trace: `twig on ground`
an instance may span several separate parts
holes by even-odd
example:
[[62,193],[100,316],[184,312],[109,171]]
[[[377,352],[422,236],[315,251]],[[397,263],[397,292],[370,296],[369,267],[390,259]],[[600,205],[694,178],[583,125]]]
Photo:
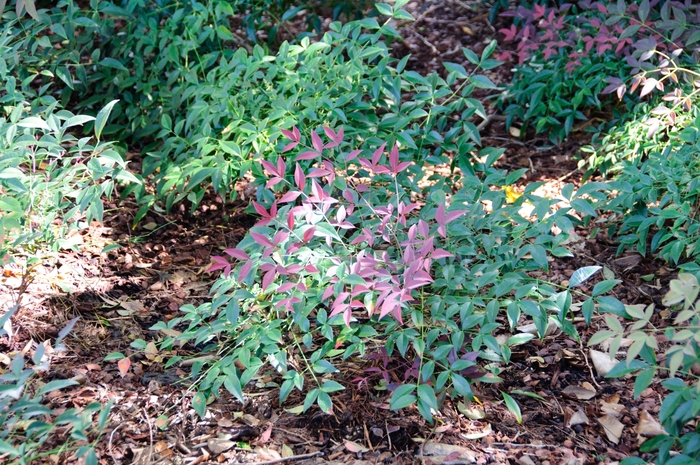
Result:
[[506,117],[502,115],[488,115],[487,118],[477,125],[477,129],[480,131],[484,129],[487,126],[493,121],[495,120],[500,121],[505,121]]
[[423,43],[431,49],[434,54],[439,56],[440,54],[439,50],[426,38],[421,34],[418,32],[414,30],[413,33],[419,38],[420,38]]

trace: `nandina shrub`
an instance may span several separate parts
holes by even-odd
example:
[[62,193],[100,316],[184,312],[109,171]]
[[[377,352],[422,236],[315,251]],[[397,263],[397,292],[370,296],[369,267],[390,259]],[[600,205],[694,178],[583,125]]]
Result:
[[502,14],[516,17],[517,22],[501,31],[507,41],[517,41],[515,54],[504,52],[498,59],[517,61],[514,79],[501,98],[509,126],[519,119],[526,128],[532,123],[536,132],[548,132],[552,141],[559,144],[579,124],[583,127],[589,119],[595,116],[606,116],[602,110],[601,95],[616,92],[621,100],[624,94],[624,82],[630,80],[638,65],[639,56],[651,50],[670,51],[690,46],[700,40],[700,17],[689,8],[691,3],[646,1],[638,2],[592,2],[588,0],[559,8],[534,5],[531,9],[522,7]]
[[[447,396],[471,398],[470,380],[497,381],[502,364],[510,362],[511,346],[529,341],[533,334],[511,332],[519,324],[531,320],[542,337],[552,322],[577,338],[570,316],[576,310],[590,320],[596,302],[602,306],[616,305],[598,295],[574,306],[570,289],[558,289],[541,279],[550,255],[571,256],[563,245],[575,221],[572,209],[587,213],[593,206],[569,185],[563,191],[571,205],[552,212],[555,201],[534,196],[535,184],[511,204],[501,186],[513,184],[525,170],[508,174],[491,166],[503,151],[489,148],[480,151],[480,162],[461,161],[456,192],[440,177],[423,193],[414,190],[416,181],[410,169],[414,162],[401,154],[396,145],[383,144],[371,150],[344,150],[344,130],[327,128],[311,132],[308,147],[296,127],[285,131],[287,157],[263,163],[269,204],[253,203],[260,220],[237,246],[223,250],[224,256],[214,256],[210,271],[223,270],[223,274],[212,288],[212,300],[197,307],[184,305],[182,316],[154,327],[172,335],[173,328],[183,332],[162,342],[168,350],[177,342],[190,342],[218,354],[210,362],[196,361],[192,373],[199,389],[193,404],[203,416],[208,397],[217,395],[222,386],[240,400],[249,382],[263,369],[272,373],[283,403],[295,389],[306,393],[299,412],[317,404],[325,413],[332,410],[331,394],[351,381],[363,385],[369,381],[391,392],[390,405],[394,410],[414,405],[429,421]],[[352,380],[343,377],[338,364],[351,357],[382,358],[384,368]],[[391,382],[388,371],[396,370],[401,383]],[[494,333],[502,333],[506,342],[499,342]]]

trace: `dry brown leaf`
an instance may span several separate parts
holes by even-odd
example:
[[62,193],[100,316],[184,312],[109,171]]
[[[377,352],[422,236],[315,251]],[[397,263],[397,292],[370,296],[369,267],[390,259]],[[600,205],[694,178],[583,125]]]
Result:
[[608,439],[615,444],[619,444],[620,438],[624,429],[624,425],[618,420],[614,417],[609,415],[605,415],[597,419],[599,423],[604,429]]
[[258,461],[277,461],[282,458],[280,454],[275,450],[263,447],[256,447],[254,451],[256,452]]
[[117,313],[122,316],[127,316],[146,311],[144,305],[139,301],[121,301],[120,305],[124,310],[117,310]]
[[212,438],[207,441],[207,445],[208,449],[213,453],[211,454],[217,455],[227,451],[235,446],[236,442],[227,439],[221,438]]
[[597,372],[599,376],[604,377],[610,372],[610,370],[619,362],[615,359],[611,360],[609,354],[590,349],[589,351],[590,357]]
[[362,445],[358,443],[348,440],[345,441],[345,446],[348,451],[354,453],[364,453],[369,451],[369,449]]
[[259,442],[263,443],[267,443],[270,439],[272,432],[272,425],[269,425],[267,429],[261,434],[259,438]]
[[602,413],[609,415],[613,417],[619,417],[624,410],[625,406],[618,403],[619,399],[619,396],[615,395],[607,401],[601,401],[600,405]]
[[568,396],[574,398],[581,400],[588,400],[596,396],[596,391],[594,390],[587,389],[581,386],[567,386],[562,392]]
[[647,437],[651,437],[667,433],[663,427],[647,410],[643,410],[639,415],[639,421],[637,426],[636,431],[639,436]]
[[566,424],[566,427],[571,427],[575,425],[584,424],[589,424],[589,420],[585,414],[581,409],[578,409],[569,419]]

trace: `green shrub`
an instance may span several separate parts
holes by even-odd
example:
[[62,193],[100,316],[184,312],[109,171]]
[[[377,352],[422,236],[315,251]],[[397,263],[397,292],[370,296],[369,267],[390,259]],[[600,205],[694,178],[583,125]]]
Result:
[[[398,36],[388,25],[380,25],[373,18],[344,25],[335,22],[321,41],[312,44],[305,39],[298,45],[283,44],[276,55],[267,55],[257,46],[251,56],[240,48],[230,60],[221,59],[216,69],[209,74],[205,84],[192,83],[185,89],[183,105],[188,111],[172,120],[167,114],[160,120],[164,128],[156,137],[164,142],[162,148],[149,152],[144,161],[144,174],[157,173],[154,180],[158,197],[167,197],[167,208],[187,196],[196,206],[210,183],[222,196],[231,191],[234,182],[251,169],[255,178],[262,180],[259,165],[253,163],[282,149],[281,130],[297,125],[302,132],[323,123],[332,126],[343,124],[347,135],[356,146],[379,145],[379,140],[400,144],[402,150],[418,164],[413,169],[417,175],[424,163],[450,163],[447,152],[456,152],[467,159],[481,142],[475,125],[468,120],[475,113],[484,115],[482,104],[468,97],[476,86],[492,88],[493,84],[481,75],[467,82],[468,73],[460,65],[448,64],[451,73],[446,81],[435,75],[425,77],[404,69],[408,57],[398,62],[390,57],[383,35]],[[465,52],[474,63],[487,70],[499,63],[488,58],[495,45],[491,44],[480,59],[470,51]]]
[[[558,8],[551,8],[535,5],[531,8],[520,7],[507,13],[517,19],[517,23],[506,29],[501,29],[507,40],[517,40],[515,53],[506,52],[498,58],[517,60],[514,77],[499,101],[507,117],[507,126],[518,120],[522,121],[524,130],[533,125],[536,133],[547,132],[553,143],[560,143],[573,129],[596,115],[603,116],[614,108],[614,102],[608,100],[608,108],[602,108],[601,95],[616,92],[621,100],[625,93],[625,86],[635,74],[652,66],[647,60],[655,50],[668,53],[686,48],[700,40],[700,27],[695,16],[680,2],[668,1],[651,8],[649,0],[638,2],[592,2],[587,0]],[[593,169],[607,169],[619,159],[614,151],[606,151],[604,156],[595,152],[588,164]],[[693,61],[689,48],[683,58],[686,63]],[[637,103],[637,99],[627,100],[628,107]],[[624,125],[627,119],[623,118],[617,125]]]
[[[698,379],[690,370],[700,362],[700,348],[697,341],[700,322],[700,302],[697,298],[700,291],[697,278],[698,266],[694,265],[694,273],[680,273],[677,279],[671,281],[669,290],[662,302],[676,313],[673,323],[662,332],[670,344],[664,351],[665,364],[661,366],[658,360],[659,347],[656,335],[661,331],[650,323],[654,310],[654,305],[642,305],[626,306],[627,313],[636,321],[626,330],[614,316],[606,316],[606,322],[609,329],[596,333],[589,342],[591,346],[609,340],[611,359],[620,347],[623,336],[633,340],[627,351],[626,359],[618,363],[606,377],[619,377],[635,372],[634,393],[635,399],[652,383],[657,375],[667,378],[661,383],[669,392],[663,400],[659,414],[659,419],[666,433],[655,436],[642,444],[639,450],[644,453],[655,453],[654,464],[696,463],[700,454],[700,430],[695,426],[691,429],[686,426],[695,422],[700,411],[699,388]],[[636,457],[623,460],[624,465],[644,464],[644,460]]]
[[[570,289],[560,289],[528,274],[548,267],[548,255],[571,256],[563,244],[569,234],[552,234],[553,227],[569,232],[575,222],[568,207],[552,212],[554,201],[533,196],[534,184],[513,203],[508,203],[504,188],[522,176],[524,170],[508,174],[491,166],[504,151],[488,148],[479,152],[480,164],[460,159],[459,188],[452,194],[452,184],[436,176],[420,204],[415,202],[414,160],[400,152],[396,144],[363,150],[345,148],[343,132],[324,127],[323,135],[313,131],[308,146],[296,128],[284,133],[296,158],[279,156],[275,163],[262,160],[269,204],[253,203],[260,220],[238,246],[223,251],[231,258],[216,256],[211,271],[222,269],[225,273],[212,287],[212,301],[198,306],[182,306],[183,316],[152,327],[163,330],[178,328],[183,334],[162,342],[166,349],[176,342],[189,342],[218,355],[209,364],[194,362],[192,373],[199,391],[193,403],[202,416],[208,401],[223,387],[240,400],[247,385],[266,366],[279,373],[280,402],[284,401],[294,389],[307,393],[300,412],[316,404],[326,413],[332,409],[331,393],[344,388],[340,382],[366,383],[373,375],[352,380],[344,379],[337,369],[339,361],[355,356],[379,358],[384,361],[375,387],[392,391],[390,406],[396,410],[415,404],[421,414],[430,421],[446,396],[471,398],[470,380],[498,381],[499,363],[509,363],[512,346],[529,341],[533,334],[516,334],[502,345],[493,334],[506,320],[511,330],[523,319],[533,322],[542,337],[553,323],[573,337],[579,337],[571,321],[573,296]],[[595,303],[606,305],[604,294],[617,282],[606,282],[582,305],[582,313],[589,322]],[[591,205],[570,184],[564,193],[575,209],[589,211]],[[397,363],[402,384],[391,383],[389,362]],[[581,270],[570,286],[579,285],[597,270]],[[525,201],[532,203],[531,217],[523,217]],[[476,364],[479,358],[487,362],[485,369]]]
[[[50,362],[46,350],[64,350],[60,343],[76,322],[77,318],[70,322],[60,333],[53,348],[47,343],[37,345],[31,360],[32,365],[28,366],[21,352],[15,355],[7,371],[0,370],[0,459],[3,463],[21,465],[34,463],[42,457],[72,453],[76,457],[84,457],[87,464],[97,464],[97,459],[93,446],[107,423],[111,402],[104,406],[95,402],[82,409],[72,408],[58,413],[45,405],[43,398],[45,394],[79,384],[75,381],[66,379],[53,380],[44,384],[38,381],[38,374],[48,371]],[[5,324],[19,307],[16,305],[0,317],[0,336],[6,335]],[[60,447],[48,450],[49,444],[57,439],[60,434]]]
[[[69,228],[86,227],[94,219],[102,222],[103,210],[102,198],[111,196],[118,181],[137,182],[136,178],[126,170],[126,163],[114,143],[100,140],[115,101],[108,104],[96,116],[76,115],[64,109],[48,92],[49,86],[42,87],[37,91],[32,77],[17,82],[17,49],[10,47],[12,28],[8,28],[0,38],[0,77],[3,82],[0,113],[0,194],[0,261],[7,261],[12,253],[21,250],[31,256],[37,244],[57,248],[70,248],[73,244],[64,236]],[[88,122],[93,128],[96,140],[84,136],[80,128]]]
[[652,152],[644,161],[626,162],[614,181],[608,183],[612,193],[610,200],[600,208],[614,213],[616,221],[609,230],[610,237],[616,236],[620,244],[619,250],[634,247],[640,254],[655,253],[673,265],[685,260],[696,260],[700,253],[700,223],[698,219],[698,203],[700,196],[700,117],[696,117],[692,126],[682,130],[677,136],[680,142],[668,143],[663,151]]

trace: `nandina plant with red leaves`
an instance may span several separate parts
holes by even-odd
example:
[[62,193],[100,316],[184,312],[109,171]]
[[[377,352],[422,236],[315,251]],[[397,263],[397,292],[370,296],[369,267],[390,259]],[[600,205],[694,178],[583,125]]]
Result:
[[[162,346],[171,347],[176,340],[207,346],[218,354],[210,362],[196,361],[192,368],[199,392],[194,402],[202,412],[208,396],[217,395],[222,387],[241,400],[247,384],[265,368],[275,378],[282,403],[292,396],[302,412],[316,405],[324,412],[332,412],[331,394],[350,382],[388,390],[387,406],[396,409],[414,406],[430,422],[446,398],[471,398],[470,380],[499,382],[498,373],[510,359],[510,346],[527,342],[535,335],[514,331],[517,326],[532,321],[542,337],[553,322],[573,337],[579,337],[571,321],[573,295],[570,289],[556,289],[543,278],[548,266],[548,255],[571,256],[563,245],[577,220],[573,212],[592,212],[591,201],[580,197],[594,192],[567,187],[563,193],[571,205],[553,212],[554,201],[532,195],[535,185],[510,204],[502,187],[513,184],[525,171],[510,173],[492,167],[504,150],[482,149],[477,162],[461,165],[463,170],[452,173],[459,180],[456,193],[442,176],[424,190],[415,191],[414,160],[407,158],[395,144],[364,150],[349,150],[343,129],[322,127],[305,138],[296,127],[282,132],[288,141],[275,161],[261,161],[269,203],[252,203],[259,220],[243,241],[215,256],[210,271],[224,272],[212,289],[212,301],[198,306],[183,306],[184,316],[156,326],[161,329],[183,328],[182,335],[167,339]],[[340,373],[339,363],[351,357],[382,359],[382,369],[369,371],[351,381]],[[620,305],[597,296],[582,303],[583,315],[590,320],[595,305]],[[291,394],[296,390],[305,393],[303,400]]]
[[501,53],[499,59],[517,62],[514,79],[501,100],[508,118],[508,127],[519,119],[525,127],[533,123],[537,132],[548,131],[553,142],[560,143],[579,123],[582,128],[597,111],[599,117],[605,117],[599,95],[615,92],[621,100],[625,92],[625,82],[645,66],[642,55],[655,50],[668,53],[687,48],[700,40],[700,17],[697,10],[690,8],[692,2],[645,0],[641,2],[607,2],[586,0],[574,4],[565,4],[560,8],[535,5],[530,9],[522,7],[502,14],[515,18],[511,27],[500,29],[505,41],[516,41],[516,50]]

